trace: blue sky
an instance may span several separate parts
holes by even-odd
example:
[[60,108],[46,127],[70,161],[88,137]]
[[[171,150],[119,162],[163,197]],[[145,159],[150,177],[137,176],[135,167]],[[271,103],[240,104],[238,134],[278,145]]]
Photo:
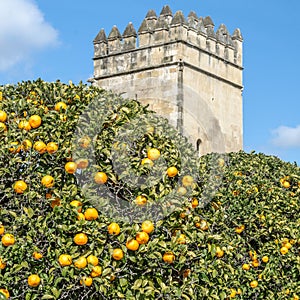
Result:
[[217,28],[221,23],[225,24],[231,33],[238,27],[242,32],[244,39],[244,90],[243,94],[244,108],[244,149],[248,152],[252,150],[278,156],[284,160],[300,163],[300,98],[298,88],[300,84],[300,60],[299,56],[300,42],[300,21],[299,17],[300,0],[279,1],[197,0],[141,1],[117,0],[111,1],[88,0],[84,1],[64,0],[0,0],[0,84],[15,83],[19,81],[41,78],[49,82],[58,79],[64,82],[71,80],[75,83],[86,80],[93,75],[93,40],[102,27],[108,35],[113,25],[117,25],[122,33],[130,20],[138,28],[149,9],[154,9],[158,15],[165,4],[169,4],[174,14],[178,10],[182,10],[186,17],[192,9],[200,16],[211,16]]

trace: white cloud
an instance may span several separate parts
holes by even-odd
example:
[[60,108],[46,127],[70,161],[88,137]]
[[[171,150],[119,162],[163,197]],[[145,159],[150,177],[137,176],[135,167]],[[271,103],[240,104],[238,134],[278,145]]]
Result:
[[296,148],[300,147],[300,125],[299,125],[295,127],[293,127],[281,126],[272,131],[272,133],[274,136],[272,140],[272,143],[276,146],[284,148]]
[[19,62],[23,61],[36,51],[58,44],[58,33],[50,24],[45,21],[43,14],[32,0],[1,0],[0,3],[0,71],[5,71],[12,67]]

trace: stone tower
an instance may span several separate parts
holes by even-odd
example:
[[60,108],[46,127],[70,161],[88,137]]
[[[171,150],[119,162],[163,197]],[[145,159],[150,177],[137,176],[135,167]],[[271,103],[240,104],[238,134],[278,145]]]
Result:
[[227,152],[241,150],[243,146],[242,93],[242,36],[240,30],[236,29],[231,36],[224,24],[221,24],[216,31],[211,17],[198,17],[195,12],[191,12],[186,19],[181,11],[177,11],[174,16],[169,6],[164,6],[159,16],[153,10],[149,10],[137,33],[132,23],[128,24],[122,35],[115,25],[107,37],[102,28],[94,40],[94,76],[92,80],[94,84],[121,94],[127,98],[135,98],[169,120],[171,124],[182,132],[198,149],[200,154],[212,152]]

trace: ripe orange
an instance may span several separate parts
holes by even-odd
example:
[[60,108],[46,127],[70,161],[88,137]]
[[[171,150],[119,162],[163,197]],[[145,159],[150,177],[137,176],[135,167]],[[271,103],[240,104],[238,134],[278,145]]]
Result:
[[136,205],[141,206],[142,206],[146,205],[147,201],[147,198],[145,196],[141,195],[140,195],[136,197],[135,201]]
[[18,194],[23,194],[26,189],[27,189],[27,185],[24,181],[20,180],[18,181],[16,181],[14,185],[14,191]]
[[246,226],[242,225],[240,226],[239,226],[235,228],[235,232],[239,234],[243,232],[245,228],[245,227]]
[[74,263],[74,266],[79,269],[82,269],[86,267],[87,265],[87,259],[84,257],[83,256],[79,257]]
[[286,242],[283,246],[289,249],[293,246],[292,245],[290,242]]
[[235,298],[237,293],[236,290],[231,288],[230,290],[231,292],[229,296],[231,298]]
[[134,239],[130,239],[130,240],[126,242],[126,245],[127,249],[134,251],[138,250],[139,246],[139,243]]
[[172,177],[171,178],[176,176],[178,173],[178,169],[176,167],[172,166],[173,167],[169,167],[167,170],[167,173],[168,177]]
[[70,205],[73,207],[77,208],[77,211],[80,213],[82,210],[82,202],[81,202],[77,200],[74,200],[70,202]]
[[197,198],[193,198],[192,201],[192,208],[196,208],[199,204],[198,199]]
[[256,259],[252,261],[252,266],[256,268],[257,267],[260,265],[259,261]]
[[150,150],[149,148],[147,152],[147,156],[150,160],[154,161],[152,160],[157,160],[160,156],[160,151],[158,149],[154,148],[150,148]]
[[36,287],[40,284],[41,280],[39,276],[37,274],[33,274],[29,276],[28,279],[28,285],[32,287]]
[[258,286],[258,282],[255,280],[254,280],[250,282],[250,286],[253,288],[256,288]]
[[0,110],[0,122],[4,122],[3,123],[7,120],[7,116],[6,112],[5,112],[2,110]]
[[41,117],[38,115],[32,115],[29,119],[29,123],[31,127],[35,129],[36,128],[37,128],[41,125],[42,121]]
[[55,198],[57,199],[52,200],[50,206],[51,204],[52,209],[53,208],[57,206],[61,206],[61,202],[59,198]]
[[3,235],[5,231],[5,227],[1,224],[0,225],[0,235]]
[[42,154],[46,152],[47,151],[47,147],[45,143],[41,141],[36,141],[38,142],[35,142],[33,146],[34,150],[35,150],[40,154]]
[[29,122],[27,120],[23,120],[18,124],[18,128],[21,129],[23,129],[27,131],[31,130],[31,126]]
[[28,151],[31,147],[32,149],[32,142],[30,140],[26,139],[25,139],[22,144],[22,148],[24,151]]
[[242,269],[247,271],[250,270],[250,265],[248,264],[243,264],[242,267]]
[[70,255],[66,254],[61,254],[58,259],[59,263],[62,267],[71,265],[72,263],[72,257]]
[[118,235],[120,232],[120,228],[118,224],[114,222],[112,223],[108,226],[108,230],[109,234]]
[[107,173],[101,172],[97,172],[94,177],[94,181],[98,184],[105,184],[107,182],[108,178],[106,174]]
[[8,290],[6,289],[0,289],[0,293],[1,293],[8,299],[10,296],[10,294]]
[[142,230],[143,231],[149,234],[152,232],[153,232],[154,228],[154,227],[153,223],[149,220],[147,220],[143,222],[141,226]]
[[139,244],[146,244],[149,240],[149,236],[147,232],[141,231],[143,232],[138,232],[136,235],[136,239]]
[[89,255],[87,258],[88,265],[89,264],[90,264],[94,266],[97,266],[99,263],[99,261],[97,257],[93,255]]
[[55,109],[55,110],[59,112],[61,110],[66,110],[67,108],[67,104],[63,102],[58,102],[57,104],[56,102]]
[[90,287],[92,284],[93,283],[93,279],[90,277],[84,277],[80,280],[80,284],[83,285]]
[[143,158],[145,159],[142,159],[141,163],[142,165],[146,165],[150,167],[152,167],[154,163],[153,162],[152,160],[148,158]]
[[180,244],[186,244],[186,236],[184,234],[180,234],[180,235],[177,239],[177,243]]
[[119,248],[117,248],[113,250],[112,257],[116,260],[121,260],[124,256],[123,250]]
[[183,175],[182,182],[183,186],[185,187],[190,186],[192,185],[194,181],[193,177],[189,175],[185,175],[184,177]]
[[0,270],[5,268],[6,267],[6,263],[3,261],[1,257],[0,258]]
[[88,159],[80,159],[76,161],[77,167],[79,169],[84,169],[88,167],[89,163]]
[[47,152],[50,154],[55,154],[53,153],[57,152],[58,148],[58,145],[54,142],[49,142],[46,147]]
[[84,233],[78,233],[80,234],[76,234],[73,240],[74,240],[75,244],[79,245],[83,245],[87,244],[88,240],[88,238],[86,234]]
[[216,255],[219,259],[220,258],[224,256],[224,251],[219,247],[217,247],[216,250]]
[[290,185],[289,181],[286,181],[286,180],[282,183],[283,187],[288,188],[290,187]]
[[91,139],[87,136],[83,136],[85,137],[80,138],[78,142],[79,142],[80,147],[85,148],[87,148],[89,145],[91,141]]
[[286,255],[284,254],[288,253],[289,249],[286,247],[284,246],[280,248],[280,251],[282,255]]
[[74,174],[76,172],[77,168],[77,164],[74,162],[67,162],[65,165],[65,171],[70,174]]
[[42,179],[41,181],[42,185],[46,187],[46,188],[50,188],[53,187],[54,183],[54,179],[53,177],[49,175],[45,175]]
[[200,220],[202,221],[196,223],[195,226],[200,229],[204,231],[208,230],[209,226],[208,228],[208,224],[207,221],[203,220]]
[[33,254],[34,259],[38,260],[44,257],[43,256],[41,253],[35,251]]
[[97,277],[101,275],[102,273],[102,267],[100,266],[94,266],[92,269],[91,276],[93,277]]
[[85,220],[85,217],[83,213],[78,213],[77,218],[77,220],[81,221],[79,220]]
[[175,257],[174,253],[169,251],[169,252],[164,253],[163,257],[162,258],[164,262],[171,264],[174,262],[175,258]]
[[15,142],[11,142],[10,145],[9,151],[12,153],[19,153],[22,147],[18,144],[20,143],[16,141]]
[[262,259],[263,262],[266,263],[269,261],[269,257],[267,256],[263,256]]
[[96,220],[98,217],[98,211],[94,208],[88,208],[84,213],[84,215],[85,219],[89,221],[94,220]]

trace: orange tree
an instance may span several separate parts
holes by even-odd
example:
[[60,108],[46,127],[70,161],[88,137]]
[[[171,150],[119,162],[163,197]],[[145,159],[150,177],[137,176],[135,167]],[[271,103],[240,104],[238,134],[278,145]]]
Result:
[[251,153],[210,154],[197,159],[187,141],[166,123],[136,101],[123,100],[119,96],[92,86],[44,82],[38,80],[0,87],[0,236],[0,297],[16,299],[272,299],[297,299],[300,294],[299,280],[300,276],[300,214],[300,171],[297,166],[267,155]]

